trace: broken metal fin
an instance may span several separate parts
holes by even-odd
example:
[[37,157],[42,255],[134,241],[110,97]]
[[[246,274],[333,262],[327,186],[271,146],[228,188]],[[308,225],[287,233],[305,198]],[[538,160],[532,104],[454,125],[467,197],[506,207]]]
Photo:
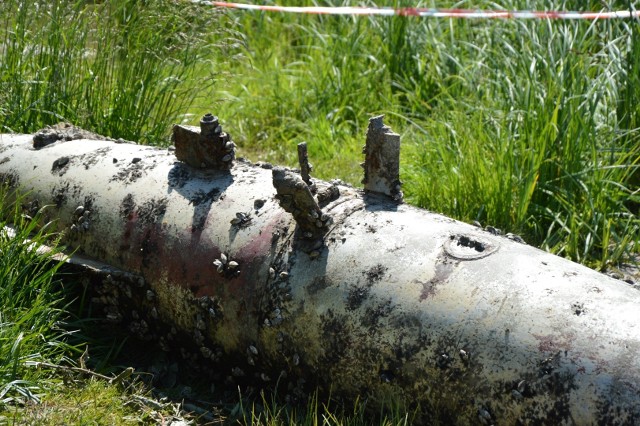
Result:
[[383,122],[384,115],[369,118],[369,125],[366,136],[366,143],[363,150],[365,157],[365,162],[363,163],[364,175],[362,182],[366,191],[380,193],[384,194],[392,198],[396,201],[401,202],[403,198],[399,176],[400,146],[400,135],[394,132],[387,126]]
[[310,177],[310,173],[312,170],[312,166],[308,160],[308,155],[307,146],[306,142],[302,142],[297,145],[298,155],[298,159],[300,168],[301,176],[303,180],[307,185],[312,186],[312,183]]

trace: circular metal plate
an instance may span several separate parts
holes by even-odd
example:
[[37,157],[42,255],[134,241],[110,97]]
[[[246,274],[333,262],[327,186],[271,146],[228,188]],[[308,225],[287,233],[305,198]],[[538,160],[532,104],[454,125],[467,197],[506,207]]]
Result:
[[499,243],[493,240],[486,238],[477,236],[461,234],[454,234],[456,235],[451,235],[444,245],[445,252],[451,257],[460,260],[474,260],[486,257],[496,252],[499,247]]

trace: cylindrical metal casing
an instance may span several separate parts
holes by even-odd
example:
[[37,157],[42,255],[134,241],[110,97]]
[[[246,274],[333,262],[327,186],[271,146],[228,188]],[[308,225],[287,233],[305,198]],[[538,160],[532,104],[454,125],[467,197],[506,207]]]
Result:
[[108,314],[144,335],[154,320],[170,324],[174,330],[156,331],[154,337],[170,348],[178,333],[190,337],[200,350],[183,355],[194,360],[225,362],[232,376],[276,384],[294,394],[301,391],[304,381],[333,389],[334,395],[367,398],[370,404],[399,401],[419,407],[422,421],[437,424],[637,424],[640,420],[640,293],[631,286],[564,259],[449,218],[340,185],[340,197],[321,209],[333,219],[318,255],[302,251],[292,217],[277,205],[270,167],[241,161],[227,171],[197,170],[177,161],[170,150],[93,140],[62,141],[34,150],[31,135],[0,135],[0,178],[22,191],[27,208],[43,207],[65,235],[63,242],[82,253],[144,278],[143,292],[121,283],[113,294],[140,307],[134,318],[119,309],[121,301],[111,300]]

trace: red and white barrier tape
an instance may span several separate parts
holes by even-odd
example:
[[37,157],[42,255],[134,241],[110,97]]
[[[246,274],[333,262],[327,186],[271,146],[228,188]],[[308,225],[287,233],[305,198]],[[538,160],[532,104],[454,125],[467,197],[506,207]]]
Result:
[[341,15],[354,15],[409,16],[443,18],[512,19],[560,19],[575,20],[580,19],[584,20],[630,18],[640,18],[640,11],[579,12],[575,11],[499,11],[459,9],[412,8],[408,7],[398,8],[376,7],[327,7],[313,6],[309,7],[257,5],[203,0],[190,0],[194,3],[211,5],[217,7],[251,10],[306,14]]

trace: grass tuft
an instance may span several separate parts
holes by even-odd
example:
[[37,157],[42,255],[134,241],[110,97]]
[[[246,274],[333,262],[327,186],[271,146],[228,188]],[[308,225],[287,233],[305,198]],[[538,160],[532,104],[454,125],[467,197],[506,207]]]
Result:
[[[0,412],[6,404],[38,400],[39,394],[48,384],[47,375],[27,368],[29,362],[43,360],[59,360],[66,354],[74,351],[73,347],[66,343],[60,324],[65,318],[65,311],[61,308],[62,294],[62,282],[55,276],[60,264],[52,258],[56,250],[44,253],[37,249],[41,244],[55,244],[55,235],[49,234],[44,227],[40,227],[41,211],[32,218],[22,213],[19,199],[15,204],[7,203],[4,189],[0,195],[0,210],[3,217],[8,217],[9,221],[0,221],[0,305],[2,309],[0,313]],[[11,232],[6,226],[11,225]]]
[[179,121],[192,102],[213,83],[214,65],[209,60],[212,47],[208,39],[215,30],[215,12],[199,10],[185,3],[159,0],[140,1],[124,0],[97,2],[57,0],[45,1],[8,0],[0,3],[0,16],[4,24],[0,31],[0,51],[3,59],[0,63],[0,132],[33,132],[46,125],[67,121],[104,135],[146,143],[167,144],[167,136],[172,124]]

